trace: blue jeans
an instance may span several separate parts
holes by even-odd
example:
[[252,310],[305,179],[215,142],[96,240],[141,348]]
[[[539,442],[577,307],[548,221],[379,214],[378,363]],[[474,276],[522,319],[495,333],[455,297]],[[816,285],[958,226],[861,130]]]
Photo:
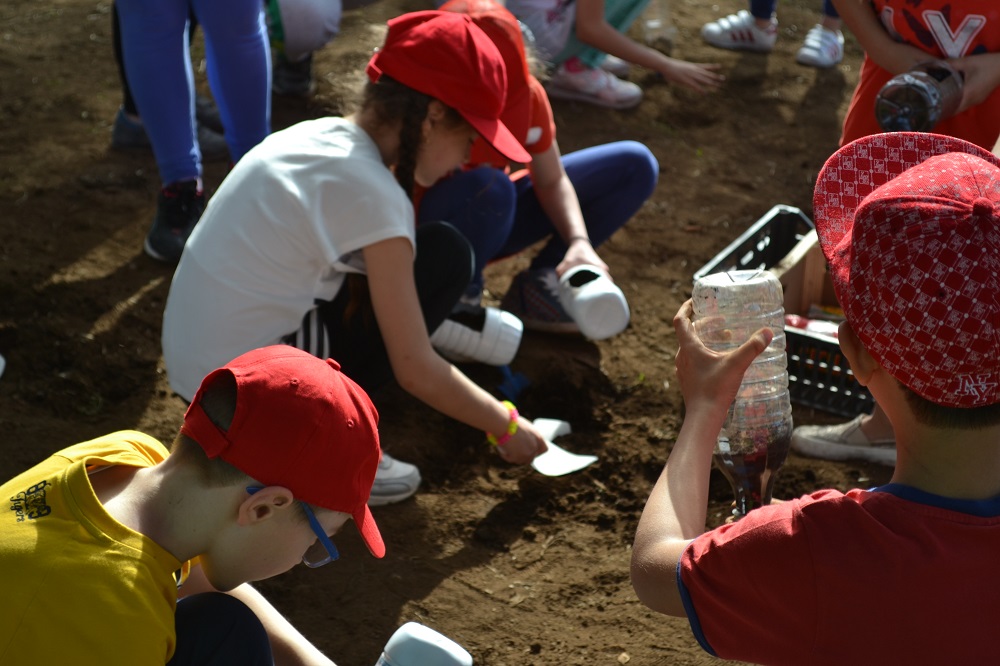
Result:
[[[531,262],[531,269],[555,268],[569,249],[538,202],[530,175],[513,181],[502,171],[487,166],[470,170],[455,173],[437,183],[424,194],[418,213],[418,225],[428,221],[445,220],[461,231],[471,244],[474,252],[474,275],[470,292],[481,290],[483,282],[482,270],[489,262],[518,253],[544,238],[550,239]],[[635,141],[622,141],[588,148],[564,155],[562,161],[568,177],[576,191],[591,242],[596,248],[624,225],[653,193],[659,174],[658,162],[646,146]]]

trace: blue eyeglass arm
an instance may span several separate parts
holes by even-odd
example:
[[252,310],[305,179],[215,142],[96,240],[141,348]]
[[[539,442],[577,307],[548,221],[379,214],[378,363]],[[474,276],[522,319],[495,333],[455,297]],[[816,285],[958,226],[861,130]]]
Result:
[[[312,529],[320,542],[324,547],[332,560],[339,560],[339,552],[332,540],[328,536],[316,517],[314,512],[308,504],[300,501]],[[249,486],[245,489],[250,495],[254,494],[262,489],[262,487]]]

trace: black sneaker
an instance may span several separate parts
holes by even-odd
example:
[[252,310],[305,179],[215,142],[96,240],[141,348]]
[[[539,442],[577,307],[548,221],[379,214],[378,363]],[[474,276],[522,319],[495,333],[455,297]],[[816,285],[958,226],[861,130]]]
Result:
[[178,263],[187,239],[204,211],[205,205],[205,197],[202,191],[198,189],[197,182],[192,180],[174,184],[162,189],[158,195],[157,210],[152,227],[144,242],[144,251],[155,260],[172,263]]
[[272,69],[272,91],[274,95],[292,97],[307,97],[313,94],[316,87],[312,74],[312,54],[299,62],[292,62],[280,54],[275,57]]

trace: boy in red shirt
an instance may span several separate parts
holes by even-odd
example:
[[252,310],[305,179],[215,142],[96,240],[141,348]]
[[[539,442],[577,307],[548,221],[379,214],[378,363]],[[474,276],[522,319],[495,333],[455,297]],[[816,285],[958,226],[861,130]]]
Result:
[[716,656],[765,664],[813,664],[878,663],[986,663],[996,651],[983,623],[1000,616],[1000,581],[994,565],[1000,542],[1000,257],[1000,159],[968,142],[935,134],[895,133],[868,136],[839,149],[820,172],[814,199],[816,226],[837,295],[847,317],[838,337],[857,377],[883,406],[897,434],[898,461],[890,484],[869,490],[823,491],[752,511],[741,521],[704,533],[711,455],[728,407],[750,362],[769,342],[772,332],[762,329],[736,351],[722,356],[707,349],[694,334],[691,301],[682,306],[674,321],[679,339],[677,368],[686,404],[686,417],[664,471],[654,487],[639,523],[632,559],[632,584],[643,603],[665,614],[688,617],[700,645]]

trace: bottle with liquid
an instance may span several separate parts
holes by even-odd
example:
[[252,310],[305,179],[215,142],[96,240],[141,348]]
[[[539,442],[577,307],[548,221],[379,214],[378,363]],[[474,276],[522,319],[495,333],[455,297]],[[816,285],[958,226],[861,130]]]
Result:
[[895,76],[882,87],[876,98],[875,113],[879,126],[885,131],[910,131],[929,132],[942,120],[954,114],[961,103],[963,82],[962,75],[944,61],[934,60],[917,64],[909,71]]
[[382,653],[375,666],[472,666],[473,662],[472,656],[457,643],[427,626],[414,622],[408,622],[398,628],[387,642]]
[[758,329],[768,326],[774,335],[770,344],[747,369],[736,397],[730,407],[713,455],[714,462],[733,487],[736,504],[735,514],[741,515],[770,502],[776,477],[787,456],[792,429],[792,419],[785,348],[783,296],[781,285],[776,276],[765,270],[740,270],[707,275],[696,281],[692,293],[695,315],[695,330],[705,345],[716,351],[727,352],[739,347]]

